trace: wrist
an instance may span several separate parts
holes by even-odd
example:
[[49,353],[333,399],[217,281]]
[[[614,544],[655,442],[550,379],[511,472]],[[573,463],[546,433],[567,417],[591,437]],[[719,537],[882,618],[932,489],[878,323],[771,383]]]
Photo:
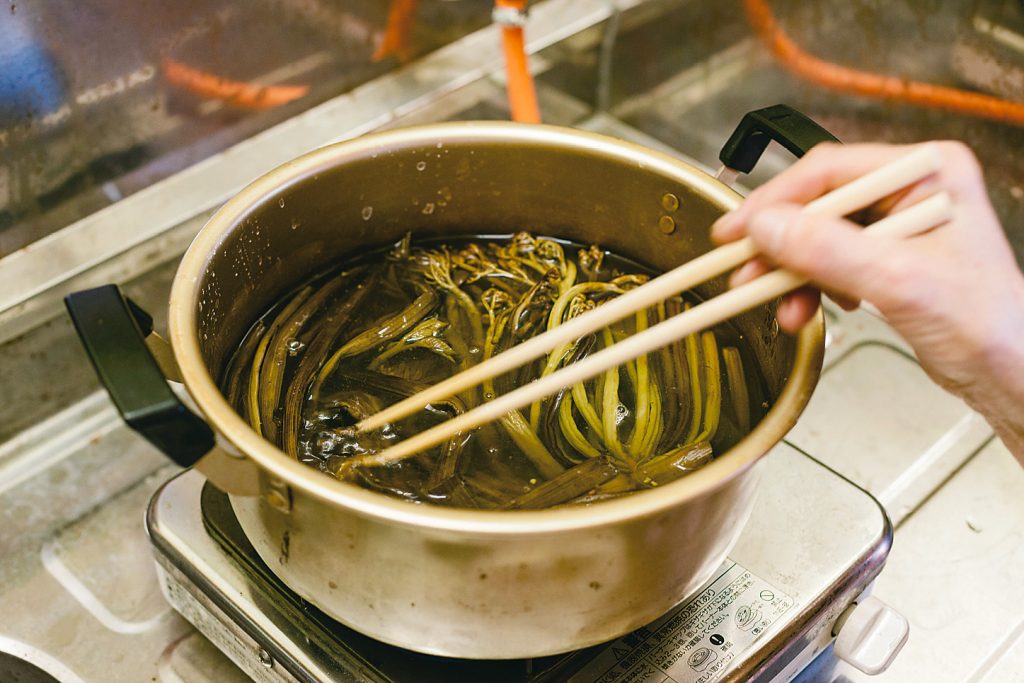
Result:
[[1008,296],[1000,312],[998,323],[989,327],[985,342],[979,357],[980,364],[977,375],[963,396],[969,405],[984,416],[1018,459],[1024,464],[1024,275],[1014,280],[1006,291]]

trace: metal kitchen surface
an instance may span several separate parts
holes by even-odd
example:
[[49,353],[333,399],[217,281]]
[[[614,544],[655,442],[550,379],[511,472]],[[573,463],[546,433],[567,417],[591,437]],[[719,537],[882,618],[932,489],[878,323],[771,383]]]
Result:
[[[506,118],[496,31],[490,26],[298,115],[110,206],[0,261],[0,378],[8,389],[0,424],[0,681],[246,681],[249,673],[284,676],[280,641],[261,651],[251,640],[221,641],[231,659],[166,603],[144,527],[143,512],[156,491],[179,471],[121,425],[105,396],[95,392],[85,361],[59,312],[62,293],[113,279],[130,282],[130,293],[161,317],[170,269],[210,212],[253,177],[296,154],[333,140],[385,127],[448,119]],[[766,463],[765,478],[792,476],[777,468],[784,461],[833,484],[840,480],[823,465],[871,493],[895,525],[893,549],[871,592],[909,618],[910,638],[887,672],[871,679],[826,652],[802,672],[780,671],[777,680],[818,681],[1024,681],[1024,588],[1017,569],[1024,565],[1024,473],[981,418],[932,384],[902,342],[871,313],[828,310],[826,366],[815,395],[797,426]],[[544,119],[638,141],[712,169],[719,146],[742,112],[782,100],[805,110],[845,140],[914,140],[948,136],[967,138],[984,159],[991,194],[1019,255],[1024,254],[1022,168],[1021,129],[990,122],[822,92],[778,68],[751,35],[736,2],[550,0],[535,5],[528,29],[532,49],[548,48],[532,58]],[[806,46],[838,56],[868,52],[874,67],[948,79],[950,70],[979,85],[985,77],[968,57],[994,49],[992,37],[1021,33],[1019,3],[977,3],[969,9],[918,14],[919,3],[884,3],[892,12],[835,2],[835,12],[779,1],[790,28],[813,36]],[[770,653],[802,637],[783,625],[801,621],[811,589],[786,566],[844,566],[844,561],[783,544],[799,537],[773,531],[744,537],[732,557],[774,595],[740,614],[747,601],[728,609],[736,633],[760,610],[766,629],[753,643]],[[821,518],[820,530],[845,528],[854,535],[822,541],[821,549],[845,544],[845,567],[878,533],[845,516],[817,490],[774,502],[799,514],[797,520]],[[633,657],[650,637],[643,634],[613,649],[589,651],[574,671],[611,656]],[[705,665],[703,675],[724,660],[723,652],[697,654],[709,639],[669,666]],[[784,154],[768,153],[750,185],[790,163]],[[867,512],[871,498],[846,484],[849,508]],[[952,68],[924,47],[951,44],[958,57]],[[110,201],[102,186],[82,192],[83,202],[104,206]],[[363,662],[363,680],[389,674],[386,663]],[[553,671],[537,663],[511,672],[520,679]],[[195,523],[199,508],[172,511],[179,523]],[[196,552],[178,550],[193,568],[205,562]],[[239,634],[241,626],[218,623],[212,633]],[[196,537],[195,545],[221,552],[208,536]],[[322,70],[325,65],[299,60],[293,69]],[[773,491],[765,489],[758,506],[771,508]],[[0,195],[13,199],[13,191],[0,180]],[[961,17],[970,30],[953,31]],[[759,513],[751,529],[768,521]]]

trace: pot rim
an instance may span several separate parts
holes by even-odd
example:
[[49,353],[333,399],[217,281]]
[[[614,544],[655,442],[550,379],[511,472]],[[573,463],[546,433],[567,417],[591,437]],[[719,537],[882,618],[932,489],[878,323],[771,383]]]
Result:
[[210,257],[233,226],[256,205],[276,199],[276,194],[293,182],[348,161],[375,156],[390,149],[441,143],[498,142],[508,144],[545,144],[636,164],[638,168],[652,170],[685,185],[696,186],[726,211],[736,208],[743,197],[725,184],[681,160],[632,143],[597,134],[562,127],[501,122],[456,122],[425,125],[376,133],[313,150],[264,174],[224,204],[206,223],[187,250],[173,279],[169,307],[170,341],[187,390],[212,427],[268,474],[303,492],[363,516],[422,529],[483,535],[555,533],[624,522],[658,514],[711,492],[748,469],[780,441],[796,421],[808,401],[819,376],[824,348],[824,317],[821,311],[798,333],[793,369],[774,405],[753,430],[737,444],[700,470],[669,484],[587,507],[521,511],[471,510],[410,503],[337,480],[294,459],[255,432],[230,405],[207,370],[200,351],[196,312],[201,294],[201,279]]

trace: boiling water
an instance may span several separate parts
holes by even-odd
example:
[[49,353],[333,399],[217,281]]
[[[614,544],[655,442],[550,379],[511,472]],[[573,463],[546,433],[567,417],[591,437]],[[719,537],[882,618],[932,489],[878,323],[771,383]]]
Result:
[[393,247],[369,253],[317,277],[283,299],[254,324],[232,358],[222,384],[227,397],[258,432],[297,459],[327,473],[407,500],[473,508],[531,508],[592,502],[667,483],[698,468],[732,446],[762,417],[768,405],[755,363],[741,335],[730,324],[684,340],[420,454],[388,466],[354,466],[360,459],[529,381],[578,360],[697,303],[692,294],[674,298],[498,378],[370,434],[356,435],[353,423],[648,280],[649,270],[600,249],[520,235],[411,245],[407,239]]

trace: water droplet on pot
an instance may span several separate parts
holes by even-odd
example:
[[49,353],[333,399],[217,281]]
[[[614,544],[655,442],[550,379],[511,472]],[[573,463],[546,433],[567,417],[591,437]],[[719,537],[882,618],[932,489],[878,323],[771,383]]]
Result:
[[373,214],[373,206],[365,206],[362,210],[361,214],[363,221],[369,221]]
[[415,167],[417,171],[421,171],[425,170],[426,166],[426,162],[421,160],[422,161],[417,162]]
[[297,230],[301,225],[301,224],[298,220],[293,219],[291,223],[291,229],[293,230]]
[[280,198],[278,203],[280,208],[284,208],[285,206],[285,202],[284,198]]
[[435,209],[435,204],[432,202],[427,202],[424,206],[420,212],[424,215],[429,215],[433,213]]

